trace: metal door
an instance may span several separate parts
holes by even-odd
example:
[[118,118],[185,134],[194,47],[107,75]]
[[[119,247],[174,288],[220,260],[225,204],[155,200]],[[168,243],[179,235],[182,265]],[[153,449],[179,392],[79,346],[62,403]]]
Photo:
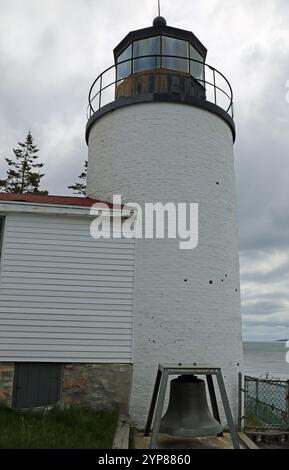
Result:
[[15,409],[23,409],[47,406],[55,404],[60,400],[62,377],[62,364],[44,363],[15,363],[15,369],[13,391],[12,407]]

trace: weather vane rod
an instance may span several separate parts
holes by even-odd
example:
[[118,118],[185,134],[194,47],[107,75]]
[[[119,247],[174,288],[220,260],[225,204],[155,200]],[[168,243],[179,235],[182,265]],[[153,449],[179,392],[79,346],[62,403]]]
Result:
[[160,0],[158,0],[158,16],[161,16],[161,4]]

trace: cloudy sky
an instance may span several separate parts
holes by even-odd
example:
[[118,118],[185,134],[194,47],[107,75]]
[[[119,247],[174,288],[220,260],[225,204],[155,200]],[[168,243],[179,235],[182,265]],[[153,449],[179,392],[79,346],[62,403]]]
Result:
[[[238,134],[235,149],[237,188],[240,226],[242,305],[245,339],[269,340],[289,337],[289,112],[289,0],[163,0],[163,13],[170,25],[193,31],[208,48],[208,62],[218,68],[229,78],[235,91],[236,122]],[[5,172],[4,157],[10,155],[18,140],[23,140],[30,129],[40,149],[46,172],[43,185],[52,194],[69,194],[67,188],[80,172],[87,155],[87,148],[84,140],[85,116],[88,89],[98,73],[113,63],[112,48],[131,30],[149,26],[156,15],[157,0],[0,0],[0,169],[3,178]]]

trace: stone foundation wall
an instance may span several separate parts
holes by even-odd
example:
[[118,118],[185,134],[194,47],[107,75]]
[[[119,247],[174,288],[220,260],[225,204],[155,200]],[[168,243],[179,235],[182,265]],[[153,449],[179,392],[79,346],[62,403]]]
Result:
[[[110,409],[118,406],[121,413],[128,413],[130,394],[131,391],[132,365],[106,364],[75,364],[65,364],[63,370],[63,379],[62,384],[61,399],[64,405],[74,404],[99,409]],[[12,402],[14,367],[14,363],[0,363],[0,402],[4,402],[10,407]]]
[[76,404],[93,408],[110,409],[118,406],[121,413],[128,413],[131,385],[132,365],[105,364],[65,364],[64,369],[62,395],[63,404]]
[[12,402],[13,383],[14,371],[14,364],[12,363],[0,363],[0,402],[2,402],[8,405],[9,406],[11,406]]

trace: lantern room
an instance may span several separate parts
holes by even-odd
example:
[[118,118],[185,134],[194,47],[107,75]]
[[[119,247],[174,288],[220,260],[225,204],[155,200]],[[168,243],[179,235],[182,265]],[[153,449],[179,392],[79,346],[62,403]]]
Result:
[[149,93],[180,94],[206,99],[205,86],[205,62],[207,50],[192,32],[167,26],[166,21],[163,17],[156,17],[152,27],[130,32],[114,50],[115,61],[117,73],[116,88],[116,98],[125,98]]
[[105,114],[118,108],[138,103],[157,102],[177,102],[204,109],[218,115],[222,119],[230,126],[235,140],[235,134],[233,96],[232,87],[224,75],[212,66],[206,63],[207,49],[192,32],[185,30],[168,26],[164,18],[159,16],[154,19],[153,26],[129,32],[114,50],[114,64],[99,74],[92,84],[89,92],[87,113],[86,140],[88,142],[90,130],[96,120]]

